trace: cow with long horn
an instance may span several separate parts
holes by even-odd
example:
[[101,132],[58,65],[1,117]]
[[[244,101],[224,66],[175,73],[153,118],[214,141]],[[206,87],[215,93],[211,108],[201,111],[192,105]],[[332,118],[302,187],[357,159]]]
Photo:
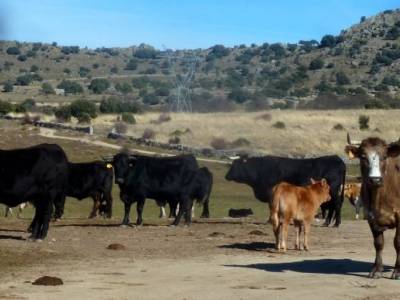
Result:
[[355,143],[351,141],[350,136],[348,136],[348,144],[345,148],[345,152],[348,154],[349,158],[357,158],[360,162],[360,168],[362,179],[361,195],[367,214],[367,218],[374,240],[374,244],[376,252],[375,262],[371,271],[368,277],[375,278],[381,278],[383,269],[382,258],[382,253],[384,245],[384,230],[389,229],[396,228],[394,243],[397,256],[394,270],[392,274],[392,279],[400,279],[400,155],[400,143],[396,142],[388,144],[383,140],[377,137],[370,137],[365,139],[360,143]]

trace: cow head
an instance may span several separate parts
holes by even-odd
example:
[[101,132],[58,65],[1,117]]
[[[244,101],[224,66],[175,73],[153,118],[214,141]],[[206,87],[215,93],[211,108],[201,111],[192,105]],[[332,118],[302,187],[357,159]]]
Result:
[[325,178],[319,181],[317,181],[311,178],[311,183],[312,187],[320,196],[319,198],[321,203],[327,202],[331,200],[330,191],[330,186]]
[[136,158],[126,153],[117,153],[113,158],[113,163],[115,175],[115,183],[119,184],[123,184],[127,175],[129,171],[134,165],[136,161]]
[[400,145],[398,142],[387,145],[385,141],[376,137],[372,137],[365,139],[359,144],[351,143],[350,137],[348,135],[348,144],[344,150],[348,154],[349,158],[358,158],[360,161],[360,166],[363,182],[371,186],[381,186],[383,183],[383,178],[387,171],[387,164],[388,158],[398,156],[400,153]]
[[241,183],[245,183],[249,181],[248,180],[253,178],[254,168],[251,167],[251,160],[252,159],[247,156],[239,156],[241,157],[236,157],[234,158],[229,170],[225,177],[225,179],[229,181],[233,181]]

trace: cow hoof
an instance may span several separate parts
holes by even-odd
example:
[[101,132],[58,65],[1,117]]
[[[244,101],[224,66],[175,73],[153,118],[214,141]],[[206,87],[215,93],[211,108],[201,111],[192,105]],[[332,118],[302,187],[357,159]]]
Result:
[[57,222],[61,221],[61,218],[54,218],[53,222]]
[[123,228],[127,228],[130,226],[127,224],[121,224],[120,227]]
[[400,279],[400,275],[398,271],[395,270],[395,272],[394,270],[391,276],[391,279],[397,280]]
[[376,272],[374,271],[370,273],[369,272],[368,278],[377,279],[383,278],[382,277],[382,273],[377,271]]
[[43,241],[43,239],[35,239],[34,241],[38,243],[42,243]]

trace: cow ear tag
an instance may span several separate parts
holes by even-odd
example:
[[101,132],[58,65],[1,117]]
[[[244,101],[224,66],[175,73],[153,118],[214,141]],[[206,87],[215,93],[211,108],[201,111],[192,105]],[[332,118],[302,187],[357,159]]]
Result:
[[113,168],[112,164],[109,163],[105,166],[109,169],[112,169]]

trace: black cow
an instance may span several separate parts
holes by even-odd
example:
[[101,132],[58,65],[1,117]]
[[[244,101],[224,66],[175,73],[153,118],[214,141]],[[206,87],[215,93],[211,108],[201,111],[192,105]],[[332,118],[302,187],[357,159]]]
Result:
[[159,203],[171,203],[174,210],[174,204],[179,204],[181,208],[172,225],[178,225],[181,218],[184,212],[186,222],[190,224],[191,218],[190,210],[193,203],[193,195],[196,194],[194,188],[196,185],[196,175],[199,168],[196,160],[193,155],[186,155],[171,157],[166,157],[129,156],[127,153],[119,153],[113,157],[113,162],[115,173],[115,181],[120,185],[120,195],[125,207],[125,214],[122,224],[127,225],[130,223],[129,217],[131,205],[137,201],[137,225],[142,225],[142,215],[145,199],[150,198],[155,200]]
[[35,206],[35,214],[31,224],[32,232],[31,238],[40,240],[46,238],[53,209],[53,204],[65,202],[65,186],[68,176],[68,163],[67,158],[62,148],[54,144],[41,144],[29,148],[10,150],[0,150],[0,196],[1,202],[11,207],[17,206],[18,204],[29,201]]
[[[96,216],[98,211],[105,213],[108,218],[111,218],[112,214],[112,200],[113,170],[111,164],[108,164],[102,161],[93,161],[95,162],[79,163],[68,163],[69,172],[68,181],[66,189],[66,196],[75,198],[79,200],[90,197],[94,200],[92,212],[89,217],[92,218]],[[59,203],[56,207],[54,216],[56,219],[61,218],[64,212],[64,203]]]
[[[339,156],[327,156],[309,159],[295,159],[269,156],[263,157],[250,157],[252,158],[243,157],[234,160],[226,176],[227,180],[246,184],[252,187],[255,197],[262,202],[271,202],[272,192],[272,188],[280,182],[284,181],[301,186],[309,184],[311,178],[318,180],[324,178],[328,181],[331,191],[331,200],[325,204],[329,211],[325,224],[327,227],[330,223],[334,212],[335,212],[335,226],[339,226],[341,222],[341,209],[343,201],[343,187],[345,182],[346,168],[345,164]],[[338,195],[342,185],[341,196]]]
[[[188,188],[190,192],[190,198],[198,203],[203,203],[203,210],[200,218],[210,218],[209,207],[209,200],[212,189],[213,183],[213,176],[207,167],[202,167],[197,170],[195,176],[193,180]],[[169,201],[170,211],[170,217],[176,217],[176,213],[177,202]],[[162,205],[166,205],[163,202]]]

